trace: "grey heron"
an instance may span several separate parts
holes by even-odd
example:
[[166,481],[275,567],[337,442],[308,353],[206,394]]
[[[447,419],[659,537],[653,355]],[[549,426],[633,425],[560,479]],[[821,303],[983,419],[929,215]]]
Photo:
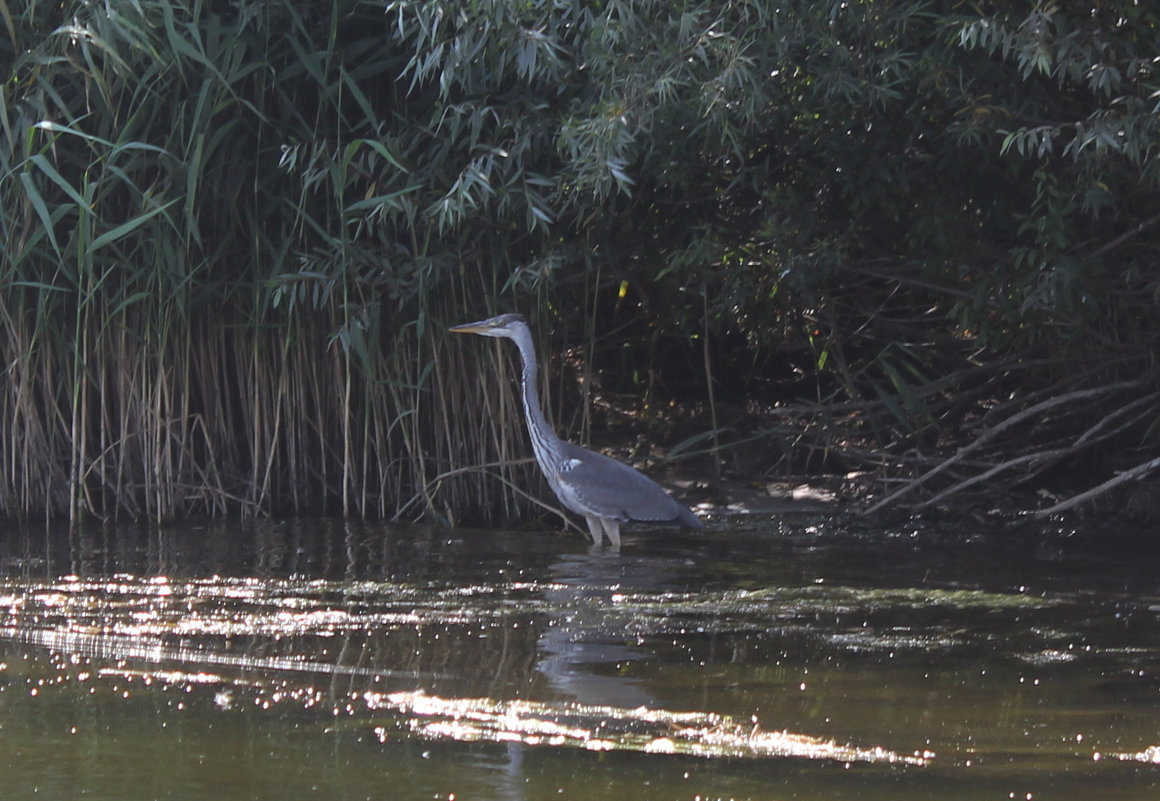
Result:
[[517,314],[502,314],[491,318],[451,327],[449,331],[510,339],[516,344],[522,360],[521,389],[524,412],[535,457],[552,490],[566,508],[584,517],[594,544],[601,545],[605,536],[614,550],[620,548],[620,524],[630,521],[674,523],[695,530],[703,529],[702,523],[692,511],[672,498],[656,483],[633,468],[601,454],[569,443],[558,437],[544,417],[535,388],[538,367],[530,331],[523,317]]

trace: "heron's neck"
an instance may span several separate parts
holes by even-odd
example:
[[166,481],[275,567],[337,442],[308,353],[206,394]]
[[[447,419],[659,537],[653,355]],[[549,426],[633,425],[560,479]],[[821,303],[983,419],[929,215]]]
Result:
[[530,333],[526,328],[518,332],[514,340],[520,352],[522,364],[521,387],[525,415],[535,454],[542,467],[547,471],[547,456],[555,450],[560,441],[553,429],[546,421],[536,392],[537,372],[537,362]]

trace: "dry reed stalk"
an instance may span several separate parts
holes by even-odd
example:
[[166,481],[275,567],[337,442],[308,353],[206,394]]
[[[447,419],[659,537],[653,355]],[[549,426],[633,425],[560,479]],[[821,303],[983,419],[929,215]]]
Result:
[[[500,376],[484,375],[469,348],[444,348],[439,323],[462,321],[503,295],[512,266],[528,259],[527,240],[509,254],[509,224],[518,241],[546,235],[538,225],[519,231],[525,189],[547,190],[518,173],[503,177],[510,207],[484,209],[456,225],[435,209],[448,192],[433,171],[407,165],[454,164],[480,146],[397,117],[405,94],[391,79],[407,70],[406,37],[389,47],[371,47],[353,23],[382,21],[382,9],[356,3],[341,26],[322,5],[276,1],[260,6],[261,23],[167,0],[117,5],[115,16],[78,0],[48,10],[23,9],[12,22],[20,43],[6,87],[53,87],[8,97],[0,110],[0,230],[14,246],[0,254],[0,356],[1,515],[168,519],[192,513],[393,515],[418,492],[428,516],[516,517],[532,507],[511,485],[538,480],[527,464],[511,465],[528,454],[509,353],[499,358]],[[339,334],[359,331],[368,339],[338,343]],[[493,472],[455,470],[500,462]]]

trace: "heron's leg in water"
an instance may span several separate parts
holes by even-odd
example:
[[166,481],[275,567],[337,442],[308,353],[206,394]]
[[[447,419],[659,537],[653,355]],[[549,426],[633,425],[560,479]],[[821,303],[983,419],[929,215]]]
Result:
[[619,521],[612,519],[604,519],[600,521],[603,526],[604,532],[607,536],[613,550],[619,550],[621,544],[619,530]]
[[604,530],[602,526],[600,518],[588,516],[586,520],[591,537],[595,545],[601,545]]

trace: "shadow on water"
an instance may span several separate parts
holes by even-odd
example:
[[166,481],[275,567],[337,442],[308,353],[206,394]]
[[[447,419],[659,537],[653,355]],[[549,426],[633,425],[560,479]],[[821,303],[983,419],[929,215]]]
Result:
[[216,799],[251,798],[776,798],[1155,798],[1160,790],[1160,586],[1153,557],[1094,534],[858,527],[839,518],[791,516],[724,520],[707,533],[631,532],[621,554],[585,550],[582,540],[548,533],[461,531],[322,521],[191,524],[166,528],[25,529],[0,533],[0,768],[6,799],[44,797]]

